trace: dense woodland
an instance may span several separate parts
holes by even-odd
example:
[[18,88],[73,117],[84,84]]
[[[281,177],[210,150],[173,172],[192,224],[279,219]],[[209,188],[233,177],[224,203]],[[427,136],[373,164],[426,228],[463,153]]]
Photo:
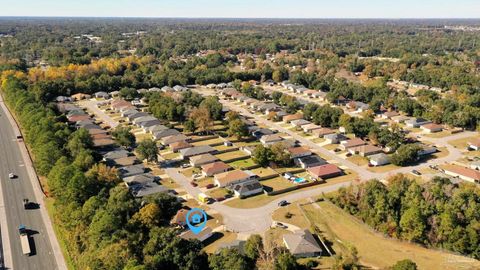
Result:
[[[480,127],[480,46],[477,32],[445,30],[444,25],[480,25],[479,21],[452,21],[430,20],[423,21],[339,20],[228,20],[0,18],[0,57],[1,89],[6,101],[20,122],[39,174],[46,177],[50,194],[55,200],[55,222],[62,232],[72,264],[78,269],[253,269],[258,266],[263,269],[301,269],[293,257],[282,248],[263,248],[257,236],[250,238],[245,256],[229,249],[212,256],[202,253],[202,243],[182,240],[176,236],[178,231],[167,226],[169,220],[180,206],[173,197],[162,195],[149,197],[141,201],[134,199],[118,178],[115,170],[99,163],[87,131],[70,129],[65,123],[65,116],[58,112],[52,102],[57,96],[120,90],[123,97],[137,97],[136,89],[180,85],[234,82],[235,87],[248,96],[260,99],[269,98],[292,113],[302,107],[295,99],[277,92],[268,97],[261,88],[241,83],[250,80],[289,81],[327,92],[327,98],[333,103],[340,97],[368,103],[373,110],[360,118],[350,118],[337,108],[308,104],[303,108],[305,117],[317,124],[328,127],[345,127],[347,131],[393,149],[399,148],[398,164],[415,160],[408,153],[416,152],[401,146],[404,141],[403,135],[395,129],[382,128],[372,120],[373,112],[382,109],[397,109],[409,115],[421,116],[436,122],[472,129]],[[387,235],[480,258],[479,236],[478,190],[468,185],[455,186],[441,179],[421,186],[399,177],[387,187],[375,181],[361,186],[341,190],[339,196],[333,199],[337,204]],[[221,106],[216,98],[205,98],[188,91],[179,98],[156,93],[146,95],[152,114],[164,121],[182,121],[188,131],[208,131],[214,120],[221,120]],[[419,91],[414,98],[387,88],[388,79],[398,79],[452,90],[444,98],[429,90]],[[372,79],[381,77],[367,86],[335,76],[339,70],[362,72]],[[257,159],[262,162],[287,160],[274,153],[283,151],[275,149],[257,149]],[[233,115],[229,115],[228,134],[240,137],[245,136],[245,126]],[[397,269],[413,269],[410,262],[400,262]],[[374,57],[395,57],[399,62],[380,61]],[[245,70],[234,70],[243,55]],[[94,42],[81,35],[99,36],[102,42]],[[276,55],[276,62],[265,62],[267,54]],[[195,56],[199,51],[212,50],[207,56]],[[353,264],[348,267],[339,263],[338,269],[355,269]],[[254,61],[250,54],[256,54],[261,61]],[[300,66],[305,69],[293,70],[291,66]],[[121,137],[124,132],[118,129],[116,136]],[[126,51],[134,49],[134,55]],[[132,142],[127,138],[125,146]]]
[[457,185],[451,183],[448,179],[436,178],[430,182],[420,185],[402,175],[398,175],[389,179],[389,184],[385,185],[375,180],[356,186],[340,189],[335,197],[331,198],[334,203],[387,236],[414,242],[430,247],[448,250],[478,259],[480,258],[480,190],[474,184],[464,183]]

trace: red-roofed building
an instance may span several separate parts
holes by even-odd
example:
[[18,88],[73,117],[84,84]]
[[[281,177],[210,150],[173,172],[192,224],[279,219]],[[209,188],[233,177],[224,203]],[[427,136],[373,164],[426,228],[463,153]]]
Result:
[[476,183],[480,183],[480,171],[475,170],[473,169],[460,166],[456,165],[447,165],[443,167],[445,174],[455,177],[458,177],[463,180],[470,182]]
[[326,179],[342,175],[343,172],[336,165],[330,164],[327,164],[323,165],[310,168],[308,168],[308,173],[313,177],[317,179]]
[[226,172],[231,169],[231,166],[221,161],[217,161],[217,162],[212,163],[201,166],[203,175],[208,177],[217,174]]
[[440,125],[432,123],[428,124],[426,124],[421,126],[421,129],[429,133],[434,133],[439,132],[443,130],[443,127]]

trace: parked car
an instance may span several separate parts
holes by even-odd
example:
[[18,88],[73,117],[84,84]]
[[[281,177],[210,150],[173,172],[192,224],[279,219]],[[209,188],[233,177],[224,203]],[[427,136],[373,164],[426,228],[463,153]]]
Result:
[[278,222],[274,222],[274,227],[285,229],[289,228],[288,227],[288,226],[282,223]]
[[420,176],[422,174],[420,172],[416,170],[412,170],[412,174]]
[[211,189],[215,187],[215,185],[213,184],[209,184],[205,187],[208,189]]
[[197,187],[198,185],[198,184],[192,181],[192,182],[189,183],[194,187]]
[[190,164],[186,163],[184,164],[183,165],[182,163],[181,168],[189,168],[190,166]]
[[279,202],[278,205],[279,206],[281,207],[284,206],[288,205],[288,202],[285,200],[283,200]]
[[216,200],[214,201],[220,202],[225,200],[225,197],[219,197],[214,199]]

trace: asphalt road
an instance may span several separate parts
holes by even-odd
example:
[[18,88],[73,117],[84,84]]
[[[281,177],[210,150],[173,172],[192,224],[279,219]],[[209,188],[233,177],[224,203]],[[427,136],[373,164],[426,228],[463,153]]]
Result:
[[[20,148],[15,137],[12,126],[8,120],[4,109],[0,106],[0,183],[3,193],[4,209],[6,216],[6,222],[7,228],[2,227],[1,230],[6,230],[8,233],[8,239],[3,239],[3,250],[10,253],[13,266],[6,264],[7,269],[16,269],[27,270],[34,269],[43,270],[58,269],[55,258],[53,254],[52,246],[46,233],[46,227],[44,223],[39,209],[29,210],[25,210],[23,206],[23,199],[27,198],[34,201],[34,190],[27,170],[22,157]],[[24,224],[30,231],[30,244],[32,252],[31,256],[23,255],[20,242],[19,234],[17,229],[20,224]],[[11,172],[19,176],[15,179],[9,179],[7,175]],[[9,241],[10,245],[9,251],[5,250],[7,246],[5,241]],[[45,207],[42,202],[38,202],[41,207]]]

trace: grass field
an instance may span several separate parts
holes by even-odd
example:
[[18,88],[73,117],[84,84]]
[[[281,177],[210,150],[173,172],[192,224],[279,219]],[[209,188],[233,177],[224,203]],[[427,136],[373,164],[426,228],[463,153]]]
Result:
[[262,181],[261,182],[261,183],[264,187],[265,190],[269,192],[274,191],[281,190],[287,188],[289,188],[295,186],[293,183],[280,176],[278,177]]
[[215,198],[224,197],[228,194],[228,190],[224,188],[215,188],[217,189],[213,189],[206,192],[206,195],[212,198]]
[[262,178],[263,177],[270,177],[277,176],[278,174],[276,171],[268,167],[266,168],[261,167],[256,169],[250,170],[257,175]]
[[401,168],[397,166],[392,164],[389,164],[387,165],[375,167],[369,167],[366,169],[372,172],[378,173],[382,173],[394,170]]
[[229,163],[229,165],[237,169],[241,169],[249,167],[256,165],[256,164],[252,158],[247,159],[240,160],[233,162]]
[[218,144],[223,143],[223,140],[220,138],[216,138],[214,139],[213,139],[201,141],[196,142],[192,143],[192,145],[197,146],[210,145],[214,144]]
[[367,158],[358,155],[354,155],[350,157],[348,157],[345,159],[359,166],[364,166],[368,165],[369,162]]
[[340,209],[328,202],[319,202],[319,208],[315,208],[313,205],[303,206],[309,218],[323,233],[324,237],[333,243],[333,248],[337,253],[346,252],[348,244],[356,247],[361,263],[376,268],[384,268],[392,265],[394,262],[405,259],[410,259],[416,262],[420,269],[445,269],[449,270],[458,269],[480,269],[480,262],[476,260],[439,251],[432,250],[408,243],[386,238],[381,235],[374,232],[366,225]]
[[237,151],[229,152],[221,154],[216,155],[216,157],[223,161],[229,160],[237,158],[246,158],[250,156],[244,152],[239,150]]
[[[280,208],[273,213],[272,218],[273,220],[294,225],[302,229],[307,229],[311,226],[308,220],[303,214],[300,208],[297,203],[294,203],[287,206],[283,207]],[[287,213],[291,214],[291,218],[287,218],[286,215]]]
[[442,138],[450,136],[452,136],[451,132],[446,130],[442,130],[444,131],[433,133],[429,133],[425,134],[425,137],[436,138]]
[[465,138],[456,140],[452,140],[448,141],[448,143],[456,148],[461,149],[466,149],[468,145],[468,142],[477,137],[467,137],[469,138]]

